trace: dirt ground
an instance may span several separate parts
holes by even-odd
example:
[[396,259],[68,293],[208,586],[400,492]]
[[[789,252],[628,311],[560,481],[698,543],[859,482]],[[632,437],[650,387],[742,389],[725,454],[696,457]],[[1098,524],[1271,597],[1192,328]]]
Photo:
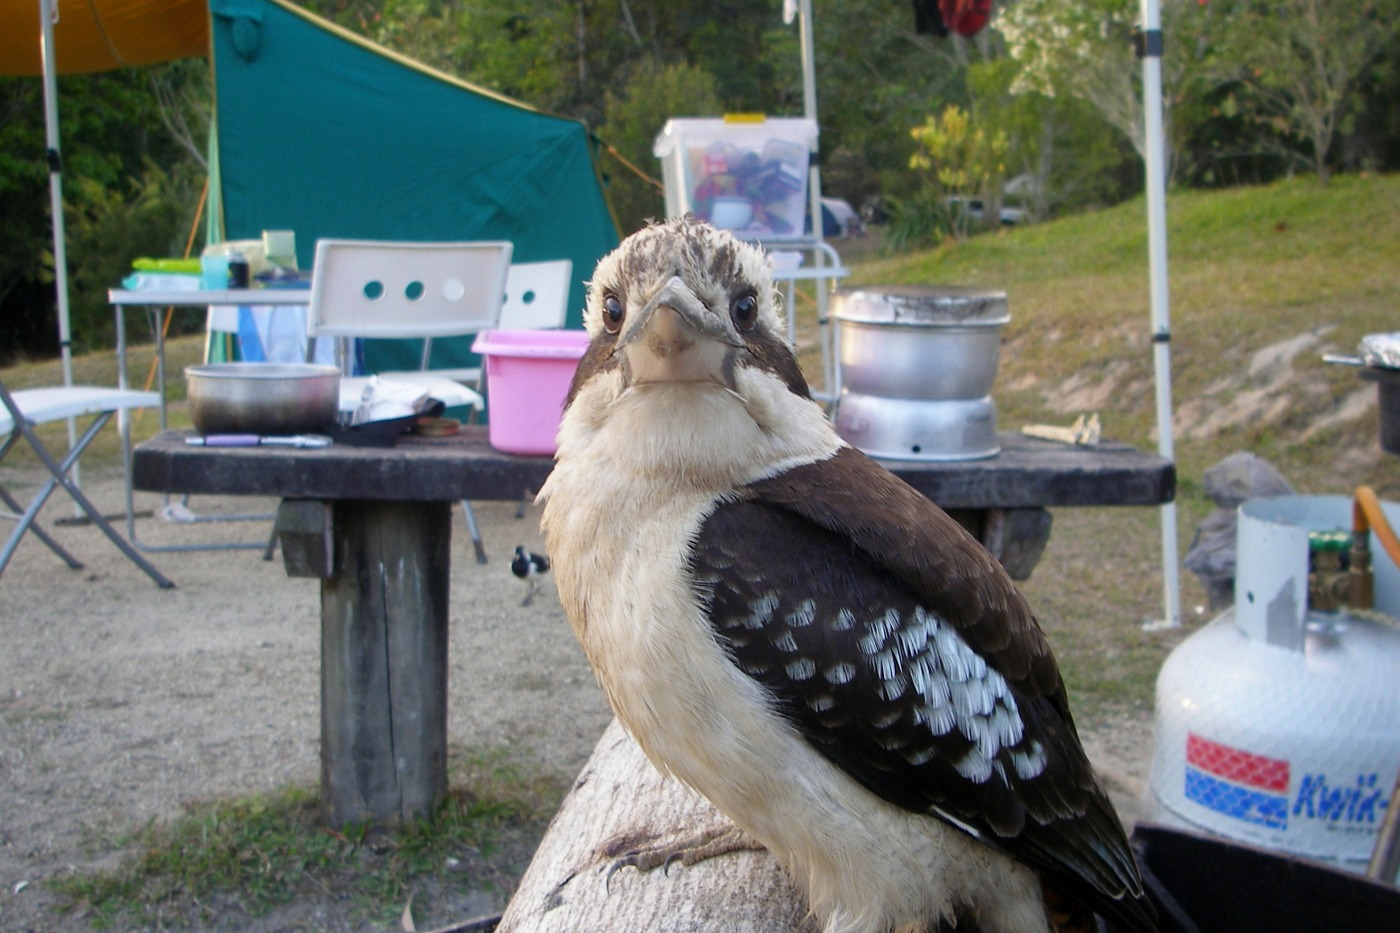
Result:
[[[83,930],[85,920],[54,912],[55,897],[43,882],[79,867],[114,865],[121,854],[119,835],[148,821],[173,816],[189,801],[246,795],[294,783],[314,786],[319,774],[319,586],[316,580],[288,578],[279,559],[268,563],[258,550],[201,550],[150,555],[178,588],[161,591],[90,526],[62,525],[53,531],[87,567],[72,571],[31,536],[0,580],[0,931]],[[531,506],[522,520],[511,503],[481,503],[475,506],[491,561],[476,565],[460,510],[453,520],[448,730],[452,747],[513,748],[522,759],[569,780],[579,771],[611,716],[569,628],[550,584],[526,607],[523,586],[508,570],[515,545],[539,546],[538,510]],[[1148,766],[1151,722],[1144,716],[1097,727],[1084,738],[1128,825],[1135,821]],[[268,521],[174,524],[146,516],[138,520],[138,535],[146,545],[257,541],[268,534]],[[274,501],[203,497],[188,504],[200,516],[272,511]],[[120,476],[85,475],[84,486],[105,511],[121,511]],[[61,493],[46,510],[49,526],[72,513]],[[160,509],[160,497],[138,493],[138,509]],[[260,930],[291,929],[273,917]],[[23,480],[7,468],[7,482]]]

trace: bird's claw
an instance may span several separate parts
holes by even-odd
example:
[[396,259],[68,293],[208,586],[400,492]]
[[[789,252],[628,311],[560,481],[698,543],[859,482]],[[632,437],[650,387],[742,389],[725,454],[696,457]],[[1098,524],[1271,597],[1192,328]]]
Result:
[[731,828],[726,830],[713,830],[676,842],[635,849],[617,857],[609,867],[605,880],[605,891],[610,891],[611,877],[622,868],[631,867],[640,872],[648,872],[661,867],[664,876],[669,876],[669,868],[677,862],[688,867],[718,855],[745,850],[761,850],[763,846],[737,829]]

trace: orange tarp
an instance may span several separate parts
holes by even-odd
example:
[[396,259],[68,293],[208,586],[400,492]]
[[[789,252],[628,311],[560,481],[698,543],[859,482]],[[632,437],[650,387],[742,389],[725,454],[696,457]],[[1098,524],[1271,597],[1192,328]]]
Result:
[[[55,60],[59,74],[98,72],[128,66],[152,64],[184,57],[203,57],[208,55],[209,12],[206,0],[57,0],[59,18],[54,27]],[[4,0],[0,5],[0,76],[41,75],[39,0]]]

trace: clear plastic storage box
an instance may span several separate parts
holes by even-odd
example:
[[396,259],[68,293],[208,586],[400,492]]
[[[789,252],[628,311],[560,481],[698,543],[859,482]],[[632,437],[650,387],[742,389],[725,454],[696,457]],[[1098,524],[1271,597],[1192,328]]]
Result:
[[654,142],[654,153],[662,162],[667,217],[675,217],[690,212],[744,238],[767,241],[804,238],[809,156],[819,132],[815,121],[803,118],[679,118],[669,120]]

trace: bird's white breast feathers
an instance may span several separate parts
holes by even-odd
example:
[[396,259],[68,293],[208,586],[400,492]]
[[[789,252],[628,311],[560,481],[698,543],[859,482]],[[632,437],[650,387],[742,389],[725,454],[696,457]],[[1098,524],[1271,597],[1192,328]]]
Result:
[[656,385],[623,390],[620,376],[603,374],[581,388],[560,431],[560,459],[540,495],[545,503],[543,522],[560,597],[616,714],[659,769],[688,783],[776,854],[807,889],[812,908],[830,933],[887,930],[894,921],[931,920],[979,904],[985,930],[1044,930],[1044,917],[1025,907],[1036,902],[1037,879],[1022,866],[925,816],[904,812],[871,794],[820,755],[772,708],[764,688],[737,668],[719,644],[690,581],[687,558],[701,523],[735,488],[790,467],[830,456],[842,445],[815,404],[795,397],[771,374],[741,372],[735,392],[719,387]]

